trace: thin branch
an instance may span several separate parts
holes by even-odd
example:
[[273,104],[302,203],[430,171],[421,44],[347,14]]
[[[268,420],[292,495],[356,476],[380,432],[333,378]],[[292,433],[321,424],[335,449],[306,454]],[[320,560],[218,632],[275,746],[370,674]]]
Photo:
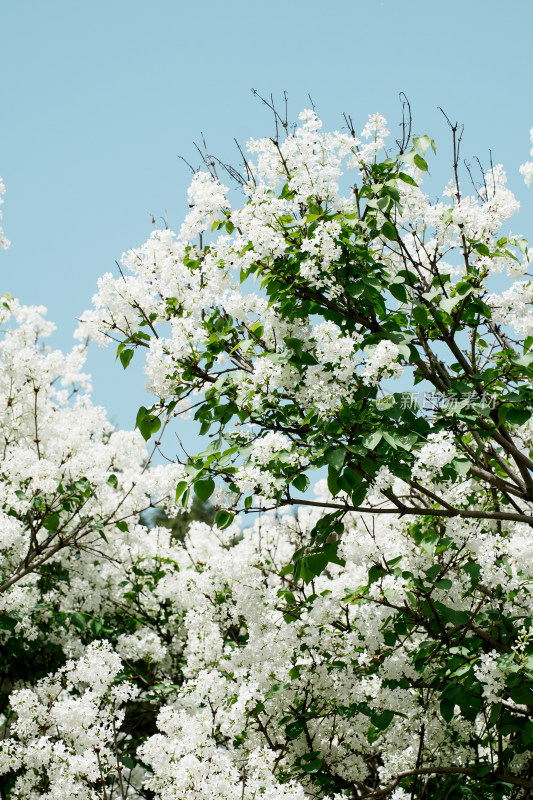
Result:
[[390,508],[355,506],[346,503],[322,502],[291,498],[281,501],[279,505],[303,505],[322,508],[332,508],[350,512],[380,514],[393,514],[401,516],[428,516],[449,518],[458,517],[469,519],[506,520],[510,521],[523,522],[533,527],[533,516],[519,513],[476,510],[458,508],[446,509],[424,508],[403,506],[402,510],[395,508]]

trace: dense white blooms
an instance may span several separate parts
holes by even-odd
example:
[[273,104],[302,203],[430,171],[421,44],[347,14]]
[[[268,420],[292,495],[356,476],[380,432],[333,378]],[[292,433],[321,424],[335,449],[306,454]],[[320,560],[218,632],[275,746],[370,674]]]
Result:
[[388,377],[399,378],[404,368],[399,364],[395,362],[400,353],[398,346],[394,343],[383,339],[376,347],[366,362],[362,372],[363,382],[367,384],[377,384],[382,377]]
[[[44,340],[53,329],[40,307],[27,307],[4,295],[1,310],[2,336],[0,340],[0,412],[2,457],[0,461],[0,609],[29,639],[36,638],[47,606],[53,607],[63,592],[61,583],[44,593],[39,576],[40,567],[53,560],[56,569],[69,569],[74,557],[79,573],[70,583],[72,609],[83,596],[84,607],[95,609],[100,600],[89,588],[94,575],[99,572],[99,592],[110,579],[110,565],[118,560],[132,566],[146,548],[147,530],[138,522],[138,513],[157,500],[171,512],[175,509],[175,486],[184,475],[180,465],[159,466],[150,471],[143,463],[147,458],[146,444],[138,431],[114,431],[103,409],[91,405],[89,377],[83,373],[84,351],[80,345],[67,355],[46,347]],[[108,560],[108,566],[96,567],[95,557]]]
[[429,434],[427,443],[421,449],[413,471],[413,476],[429,480],[437,475],[441,472],[442,468],[451,463],[457,455],[457,450],[454,440],[448,432],[442,431],[443,432]]
[[489,653],[485,653],[480,656],[480,661],[475,667],[475,672],[483,687],[483,692],[489,701],[496,704],[500,701],[503,688],[505,684],[505,675],[498,663],[498,655],[497,650]]
[[166,653],[166,649],[163,645],[159,636],[153,630],[140,628],[133,634],[121,634],[117,640],[117,653],[124,659],[132,660],[147,659],[157,662],[164,660]]
[[[160,401],[139,411],[137,431],[115,431],[91,400],[82,344],[66,355],[40,345],[53,328],[41,310],[4,298],[0,350],[0,634],[8,652],[0,772],[12,782],[9,799],[291,800],[449,796],[489,776],[497,797],[515,799],[508,786],[530,791],[531,704],[533,677],[533,552],[531,522],[533,423],[530,416],[529,346],[516,350],[512,335],[533,336],[528,244],[504,228],[519,207],[500,164],[481,174],[483,187],[468,196],[454,178],[436,202],[422,187],[429,136],[393,160],[384,151],[389,133],[383,116],[371,114],[358,140],[352,131],[325,132],[314,110],[304,110],[288,136],[249,141],[245,203],[232,209],[217,174],[197,172],[189,189],[189,212],[178,233],[156,229],[142,246],[122,255],[122,275],[101,277],[92,310],[83,313],[77,335],[105,345],[116,339],[124,367],[136,348],[145,348],[147,387]],[[144,443],[174,416],[193,417],[210,436],[203,453],[154,467]],[[381,403],[384,382],[413,376],[440,391],[434,415],[419,415],[399,393]],[[157,515],[150,530],[138,521],[141,510],[156,500],[170,516],[190,508],[193,492],[217,506],[187,526]],[[489,295],[486,281],[503,272],[510,284]],[[320,469],[314,500],[306,494],[313,469]],[[532,183],[533,166],[520,170]]]
[[36,797],[57,800],[66,795],[86,800],[101,796],[99,786],[103,777],[116,772],[118,766],[114,748],[124,715],[123,705],[137,694],[135,687],[123,682],[112,686],[121,669],[121,661],[105,642],[89,646],[78,662],[70,661],[56,674],[42,679],[31,689],[20,689],[12,692],[10,699],[11,708],[16,716],[10,731],[10,738],[1,743],[4,757],[0,760],[0,774],[10,769],[19,772],[10,795],[21,800]]
[[188,198],[191,209],[186,218],[180,230],[180,238],[185,242],[191,242],[197,235],[205,230],[218,215],[222,209],[229,207],[226,198],[227,188],[211,177],[208,173],[200,171],[196,173],[188,190]]
[[502,325],[511,326],[520,335],[527,337],[533,335],[533,312],[532,308],[533,298],[533,283],[529,281],[517,281],[500,295],[490,295],[490,302],[495,320]]

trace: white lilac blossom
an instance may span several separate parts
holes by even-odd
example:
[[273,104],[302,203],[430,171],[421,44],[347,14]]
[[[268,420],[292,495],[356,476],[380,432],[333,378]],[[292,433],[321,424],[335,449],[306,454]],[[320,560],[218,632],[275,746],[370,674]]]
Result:
[[112,774],[115,781],[120,780],[115,748],[118,734],[124,717],[125,704],[136,696],[137,688],[124,682],[114,683],[122,667],[120,659],[111,649],[108,643],[104,642],[89,646],[78,662],[70,661],[55,674],[38,681],[32,689],[20,689],[11,693],[10,702],[15,719],[10,731],[11,736],[2,743],[3,756],[0,760],[0,773],[15,769],[18,773],[10,790],[10,797],[17,798],[43,797],[49,800],[57,800],[67,792],[69,796],[89,800],[101,796],[101,788]]
[[383,340],[377,346],[367,360],[361,374],[364,384],[378,384],[381,377],[388,377],[399,378],[404,368],[396,362],[400,353],[398,346],[394,343],[389,341]]
[[458,454],[455,443],[450,435],[443,431],[438,433],[433,433],[428,435],[427,443],[422,447],[419,453],[413,469],[413,476],[426,481],[433,479],[441,473],[443,467],[451,463]]
[[[340,552],[345,562],[315,580],[313,600],[306,601],[305,585],[295,586],[279,573],[323,512],[302,508],[298,515],[267,516],[238,533],[196,524],[159,566],[164,573],[155,590],[143,582],[144,607],[153,627],[162,613],[168,633],[181,643],[164,654],[154,627],[138,628],[135,635],[119,635],[116,646],[120,659],[105,641],[85,649],[53,677],[12,693],[13,721],[4,748],[4,770],[18,770],[19,797],[47,773],[51,798],[63,779],[80,788],[97,779],[105,764],[108,797],[121,798],[113,757],[115,728],[120,731],[125,709],[141,701],[151,708],[159,729],[137,751],[148,770],[124,770],[134,796],[142,797],[143,784],[158,797],[254,797],[262,786],[267,796],[306,798],[315,791],[314,774],[300,767],[311,761],[306,737],[312,737],[312,755],[336,782],[364,783],[379,766],[382,786],[413,765],[417,757],[416,738],[423,723],[425,764],[463,767],[471,757],[470,742],[481,722],[458,718],[450,727],[442,717],[439,690],[417,691],[416,660],[428,637],[422,625],[416,625],[398,648],[387,647],[382,628],[401,605],[435,563],[430,550],[421,550],[413,539],[408,522],[375,518],[371,529],[354,513],[347,518]],[[486,585],[493,565],[506,553],[517,593],[506,609],[529,603],[526,576],[533,572],[533,559],[523,562],[510,556],[509,531],[488,541],[480,578]],[[503,662],[496,650],[474,660],[473,669],[487,708],[500,701],[512,661]],[[461,568],[469,562],[465,550],[453,572],[454,586],[434,589],[434,602],[452,605],[456,614],[469,613],[471,576]],[[367,601],[356,600],[358,590],[368,579],[369,564],[399,561],[402,567],[373,587]],[[131,675],[156,669],[157,686],[172,688],[164,694],[123,681],[132,660],[136,665]],[[527,644],[518,648],[514,664],[519,668]],[[466,544],[474,531],[465,526],[460,542]],[[322,485],[316,498],[328,502],[328,491]],[[118,580],[112,594],[120,603],[121,589]],[[81,773],[78,755],[83,754],[87,771]],[[127,744],[124,731],[118,734],[118,746]],[[348,587],[355,595],[346,603]]]
[[0,608],[28,636],[35,636],[29,614],[42,597],[38,572],[50,561],[68,563],[74,553],[79,566],[106,551],[109,558],[135,558],[137,540],[145,538],[146,531],[138,522],[139,513],[152,504],[160,503],[170,511],[175,507],[175,486],[184,473],[177,464],[148,470],[144,463],[148,457],[146,445],[139,431],[116,431],[110,424],[103,409],[93,405],[90,396],[90,379],[83,371],[85,356],[83,346],[77,346],[67,355],[46,346],[46,338],[54,328],[46,319],[43,307],[25,307],[11,297],[3,296],[0,314],[2,326],[0,342],[0,410],[2,458],[0,464]]
[[[171,542],[167,531],[156,528],[108,563],[105,552],[61,563],[72,573],[72,585],[50,587],[32,615],[36,633],[46,619],[47,635],[67,654],[67,664],[44,679],[30,679],[11,692],[11,715],[1,749],[0,772],[16,775],[12,797],[59,799],[67,786],[73,796],[102,799],[102,774],[108,799],[121,799],[120,777],[129,786],[129,796],[142,798],[145,786],[158,798],[255,797],[304,799],[316,793],[315,772],[301,768],[313,761],[340,789],[323,797],[341,796],[345,782],[362,785],[378,770],[382,787],[417,763],[419,729],[424,726],[424,762],[427,767],[454,766],[460,771],[472,758],[471,740],[478,735],[481,720],[456,718],[450,726],[441,715],[441,690],[416,688],[420,680],[416,665],[429,639],[421,618],[395,648],[387,645],[391,620],[403,625],[403,606],[436,564],[430,547],[422,550],[413,537],[409,520],[380,517],[376,512],[370,525],[352,512],[346,518],[339,554],[345,562],[314,579],[312,599],[305,585],[282,572],[324,512],[319,508],[301,508],[297,514],[265,515],[240,531],[235,524],[223,532],[202,523],[193,524],[182,542]],[[498,535],[484,536],[479,578],[484,587],[500,586],[505,579],[513,594],[503,599],[498,589],[499,613],[533,613],[528,585],[533,574],[533,549],[526,556],[510,523]],[[460,554],[451,566],[445,550],[438,562],[442,585],[433,589],[433,600],[466,615],[479,601],[471,596],[470,555],[482,538],[474,523],[454,532]],[[502,660],[498,651],[473,657],[472,672],[484,701],[479,713],[484,713],[506,695],[506,678],[527,656],[528,638],[521,634],[513,660]],[[135,598],[142,598],[143,625],[126,634],[112,627],[87,647],[83,628],[52,626],[46,608],[75,606],[89,622],[93,618],[133,622],[140,611]],[[133,741],[137,708],[152,716],[158,730],[142,742]],[[401,564],[370,587],[365,597],[369,568],[378,564]],[[262,462],[286,443],[272,435],[261,445]],[[322,503],[332,501],[324,483],[317,487],[316,499]],[[127,766],[117,770],[115,749],[128,754]],[[503,557],[508,565],[496,584],[492,577]],[[436,467],[448,458],[438,459],[437,441],[428,455]],[[386,474],[378,482],[384,489],[392,483]],[[491,608],[490,589],[484,603]],[[452,520],[446,530],[450,536],[454,529]]]

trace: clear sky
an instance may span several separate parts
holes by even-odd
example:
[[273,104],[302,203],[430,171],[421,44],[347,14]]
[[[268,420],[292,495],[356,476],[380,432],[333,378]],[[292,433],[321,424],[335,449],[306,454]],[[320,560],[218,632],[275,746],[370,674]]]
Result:
[[[432,134],[444,154],[450,142],[438,105],[465,125],[463,156],[488,161],[488,151],[509,170],[510,183],[523,203],[519,227],[533,241],[533,194],[529,198],[516,169],[529,155],[529,129],[533,124],[531,48],[533,0],[334,0],[270,0],[266,3],[239,0],[188,2],[177,0],[0,0],[0,172],[6,184],[3,227],[13,246],[0,256],[3,289],[29,304],[44,304],[58,327],[53,344],[68,350],[77,317],[89,304],[99,275],[112,270],[124,250],[140,245],[151,232],[149,211],[157,218],[166,214],[171,228],[178,229],[184,213],[189,174],[179,155],[199,164],[192,142],[204,131],[212,150],[227,160],[237,160],[232,139],[271,134],[271,118],[252,94],[250,88],[279,97],[287,89],[293,116],[309,104],[309,92],[327,127],[340,128],[342,111],[350,112],[360,129],[371,111],[385,114],[394,133],[400,118],[399,91],[407,93],[413,110],[415,132]],[[114,352],[92,349],[89,360],[96,401],[106,406],[114,422],[130,427],[143,399],[141,370],[133,364],[125,374],[114,362]]]

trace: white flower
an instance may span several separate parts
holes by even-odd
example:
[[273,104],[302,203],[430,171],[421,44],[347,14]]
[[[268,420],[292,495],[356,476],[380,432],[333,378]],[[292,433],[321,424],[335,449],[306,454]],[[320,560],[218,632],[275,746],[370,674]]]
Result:
[[403,366],[396,362],[400,354],[399,348],[395,343],[388,340],[381,340],[375,348],[370,356],[366,361],[361,374],[364,383],[370,385],[377,384],[382,377],[388,377],[399,378],[403,371]]
[[412,473],[414,478],[425,479],[429,479],[439,474],[443,467],[452,462],[457,455],[457,450],[456,445],[450,433],[446,431],[428,434],[427,443],[423,446],[418,454],[417,459]]

